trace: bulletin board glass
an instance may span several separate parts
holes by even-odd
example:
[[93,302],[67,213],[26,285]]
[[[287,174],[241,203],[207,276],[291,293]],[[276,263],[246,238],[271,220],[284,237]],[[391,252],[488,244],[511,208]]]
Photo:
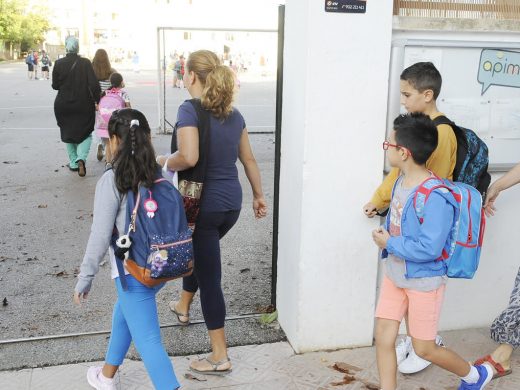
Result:
[[391,130],[393,120],[402,110],[399,104],[399,80],[401,72],[408,66],[421,61],[431,61],[439,70],[443,79],[441,92],[437,100],[438,109],[460,126],[472,129],[485,141],[489,148],[490,170],[499,171],[507,170],[520,160],[520,43],[508,43],[470,42],[403,40],[394,43],[392,50],[387,128]]

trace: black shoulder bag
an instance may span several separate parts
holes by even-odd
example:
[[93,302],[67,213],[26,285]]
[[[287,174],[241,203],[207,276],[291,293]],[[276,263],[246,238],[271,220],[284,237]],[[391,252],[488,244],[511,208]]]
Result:
[[[195,166],[189,169],[178,172],[178,183],[179,191],[183,197],[184,204],[188,225],[194,231],[199,211],[207,165],[209,151],[210,123],[210,113],[202,107],[200,99],[191,99],[190,102],[197,112],[199,140],[199,159]],[[171,153],[175,153],[178,149],[177,144],[177,127],[176,125],[172,136],[171,149]]]

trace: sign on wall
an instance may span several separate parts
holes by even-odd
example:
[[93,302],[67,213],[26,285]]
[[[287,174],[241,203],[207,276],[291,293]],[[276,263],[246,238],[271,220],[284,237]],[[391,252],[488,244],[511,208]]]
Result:
[[366,13],[366,0],[325,0],[325,12],[344,13]]

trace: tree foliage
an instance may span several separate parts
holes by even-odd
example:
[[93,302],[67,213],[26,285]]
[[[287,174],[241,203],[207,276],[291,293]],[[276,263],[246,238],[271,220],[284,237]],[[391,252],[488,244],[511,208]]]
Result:
[[0,40],[14,44],[22,44],[22,50],[41,43],[44,39],[45,32],[49,31],[50,25],[48,18],[48,12],[45,8],[37,7],[29,9],[27,0],[0,0]]

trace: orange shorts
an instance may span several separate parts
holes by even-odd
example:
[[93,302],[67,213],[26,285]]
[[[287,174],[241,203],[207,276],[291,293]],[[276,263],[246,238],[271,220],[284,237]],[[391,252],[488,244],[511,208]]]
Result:
[[381,286],[379,300],[376,310],[375,316],[378,318],[394,320],[400,322],[408,311],[408,316],[409,334],[413,337],[420,340],[435,340],[437,334],[439,318],[445,290],[445,283],[435,290],[424,292],[398,287],[385,275]]

